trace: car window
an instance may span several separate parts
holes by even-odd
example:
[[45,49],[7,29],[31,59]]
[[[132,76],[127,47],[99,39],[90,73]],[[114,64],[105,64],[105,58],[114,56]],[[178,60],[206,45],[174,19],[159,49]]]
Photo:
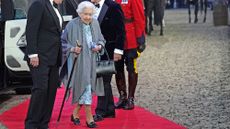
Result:
[[32,0],[13,0],[14,4],[14,8],[16,9],[20,9],[25,11],[26,13],[29,7],[29,5]]
[[15,14],[14,19],[26,19],[27,15],[26,16],[26,11],[20,8],[16,8],[15,10]]
[[25,19],[26,18],[28,9],[30,5],[33,0],[13,0],[14,6],[14,10],[15,14],[14,12],[15,16],[14,14],[14,19]]

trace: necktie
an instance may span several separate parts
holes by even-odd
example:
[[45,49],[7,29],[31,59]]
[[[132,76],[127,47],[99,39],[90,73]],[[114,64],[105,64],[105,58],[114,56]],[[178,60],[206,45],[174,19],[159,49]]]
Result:
[[94,5],[98,8],[100,8],[100,4],[96,4]]
[[58,4],[54,2],[53,1],[53,6],[56,8],[58,8]]

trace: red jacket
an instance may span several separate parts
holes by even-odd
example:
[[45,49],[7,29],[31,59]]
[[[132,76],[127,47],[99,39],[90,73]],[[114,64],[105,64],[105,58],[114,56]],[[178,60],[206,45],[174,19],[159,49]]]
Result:
[[124,46],[124,49],[130,49],[137,48],[138,46],[137,38],[142,38],[140,37],[145,36],[145,21],[144,10],[142,0],[115,0],[116,2],[120,4],[124,13],[125,21],[126,38]]

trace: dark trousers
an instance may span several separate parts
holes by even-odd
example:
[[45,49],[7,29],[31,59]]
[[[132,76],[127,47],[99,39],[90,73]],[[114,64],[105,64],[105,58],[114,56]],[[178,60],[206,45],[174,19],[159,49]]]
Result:
[[58,85],[58,77],[59,79],[58,71],[58,67],[56,66],[51,66],[40,64],[38,67],[34,68],[30,66],[30,69],[33,81],[32,93],[28,111],[26,120],[25,121],[25,129],[44,129],[48,128],[48,126],[52,113],[54,103],[57,89]]
[[137,65],[136,61],[138,57],[137,50],[135,49],[128,49],[130,50],[125,50],[121,60],[120,60],[115,63],[115,68],[116,66],[117,73],[123,73],[124,71],[125,66],[126,64],[126,69],[130,74],[130,72],[134,72],[137,73],[137,68],[136,63]]
[[95,110],[96,114],[98,114],[102,116],[111,115],[115,115],[115,110],[113,96],[112,92],[111,83],[112,75],[105,75],[107,76],[103,76],[104,89],[105,95],[106,96],[98,96],[97,105],[96,109]]
[[115,63],[116,71],[117,69],[116,78],[115,77],[117,86],[120,96],[120,98],[125,99],[127,98],[126,83],[125,75],[124,70],[126,64],[126,69],[128,72],[128,96],[129,98],[133,98],[135,93],[135,90],[137,85],[138,77],[137,64],[137,60],[138,56],[137,51],[136,49],[131,49],[129,50],[125,50],[124,54],[122,58],[123,59],[118,61]]

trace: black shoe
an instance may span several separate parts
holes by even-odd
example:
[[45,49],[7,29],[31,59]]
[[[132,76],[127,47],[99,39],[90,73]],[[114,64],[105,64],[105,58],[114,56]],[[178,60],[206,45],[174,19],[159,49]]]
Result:
[[[40,126],[37,128],[31,128],[34,129],[49,129],[48,124],[47,126],[43,125],[42,127]],[[30,127],[29,129],[31,129]]]
[[133,110],[134,108],[134,98],[132,97],[133,98],[128,98],[128,100],[126,104],[123,109],[126,110]]
[[78,118],[74,118],[73,114],[72,116],[71,114],[71,120],[74,124],[75,125],[80,125],[80,119]]
[[118,99],[120,100],[116,103],[115,103],[114,107],[115,105],[115,109],[125,108],[123,107],[126,105],[127,101],[127,99]]
[[86,122],[87,127],[90,128],[96,128],[97,126],[98,125],[94,122],[90,122],[89,124]]
[[101,116],[103,115],[96,114],[92,116],[94,117],[93,118],[95,122],[98,122],[103,120],[105,119]]
[[109,114],[103,115],[103,118],[115,118],[115,113],[111,113]]

